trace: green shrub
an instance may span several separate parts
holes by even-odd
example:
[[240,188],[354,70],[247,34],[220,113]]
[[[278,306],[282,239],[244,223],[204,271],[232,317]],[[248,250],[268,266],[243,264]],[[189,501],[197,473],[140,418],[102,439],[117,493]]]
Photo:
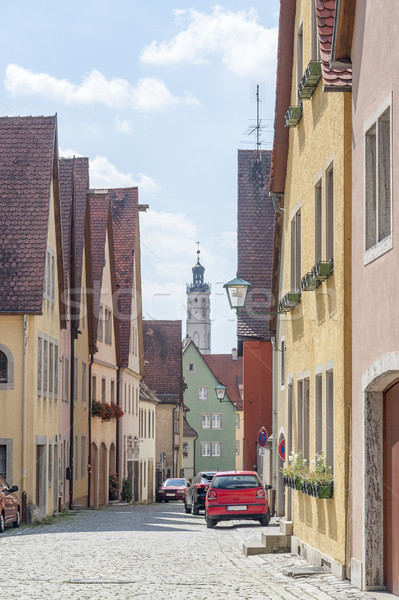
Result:
[[131,481],[128,479],[123,479],[122,483],[121,500],[129,503],[131,502],[133,497]]

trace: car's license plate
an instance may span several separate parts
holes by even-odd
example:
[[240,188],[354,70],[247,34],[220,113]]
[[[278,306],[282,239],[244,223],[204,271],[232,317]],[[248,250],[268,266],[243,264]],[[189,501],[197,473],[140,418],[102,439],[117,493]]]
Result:
[[173,493],[167,493],[166,496],[170,497],[174,497],[176,495]]
[[247,510],[247,506],[245,505],[237,505],[233,506],[228,506],[225,508],[229,511],[238,511]]

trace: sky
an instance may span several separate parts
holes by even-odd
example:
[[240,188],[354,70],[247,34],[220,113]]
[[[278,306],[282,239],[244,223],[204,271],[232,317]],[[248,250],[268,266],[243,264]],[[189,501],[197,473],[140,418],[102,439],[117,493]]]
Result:
[[216,3],[205,0],[84,0],[61,3],[48,0],[14,0],[2,6],[0,25],[0,116],[57,115],[60,156],[88,156],[90,161],[90,187],[97,188],[139,186],[139,203],[149,205],[147,212],[140,214],[143,317],[147,319],[182,319],[184,338],[186,314],[186,284],[191,282],[198,241],[206,279],[211,285],[212,353],[229,353],[236,344],[236,316],[229,308],[223,284],[236,276],[237,252],[237,150],[255,148],[256,136],[247,133],[256,123],[256,84],[260,86],[260,113],[263,129],[262,148],[271,148],[274,109],[279,0],[228,0]]

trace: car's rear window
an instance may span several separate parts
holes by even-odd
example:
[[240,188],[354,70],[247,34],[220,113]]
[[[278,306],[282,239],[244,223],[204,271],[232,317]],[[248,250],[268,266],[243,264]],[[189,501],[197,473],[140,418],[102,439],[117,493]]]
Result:
[[201,477],[201,482],[204,483],[210,483],[212,480],[214,476],[214,473],[203,473]]
[[227,475],[225,476],[219,476],[215,477],[212,488],[221,489],[247,489],[256,487],[260,487],[260,483],[256,476],[250,475]]
[[167,479],[164,485],[169,486],[181,486],[185,485],[185,480],[183,479]]

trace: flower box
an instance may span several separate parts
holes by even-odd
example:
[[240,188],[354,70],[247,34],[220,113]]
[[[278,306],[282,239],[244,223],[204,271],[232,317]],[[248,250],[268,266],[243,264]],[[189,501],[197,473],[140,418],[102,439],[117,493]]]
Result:
[[302,109],[302,104],[298,105],[291,105],[288,109],[285,115],[285,127],[296,127],[300,120],[302,116],[303,108]]
[[298,87],[298,95],[300,99],[310,99],[314,92],[316,88],[321,77],[321,61],[310,61],[310,62],[303,76],[302,77]]
[[333,258],[329,261],[319,261],[312,269],[312,277],[317,281],[321,282],[328,278],[332,274],[334,266],[333,263]]
[[301,291],[291,291],[286,294],[280,299],[279,304],[279,311],[284,313],[289,312],[298,305],[301,301]]
[[322,499],[329,499],[333,497],[333,483],[332,483],[328,485],[321,485],[317,486],[317,498]]
[[314,291],[321,283],[321,281],[315,278],[312,272],[309,272],[304,275],[301,280],[301,290],[304,291]]

